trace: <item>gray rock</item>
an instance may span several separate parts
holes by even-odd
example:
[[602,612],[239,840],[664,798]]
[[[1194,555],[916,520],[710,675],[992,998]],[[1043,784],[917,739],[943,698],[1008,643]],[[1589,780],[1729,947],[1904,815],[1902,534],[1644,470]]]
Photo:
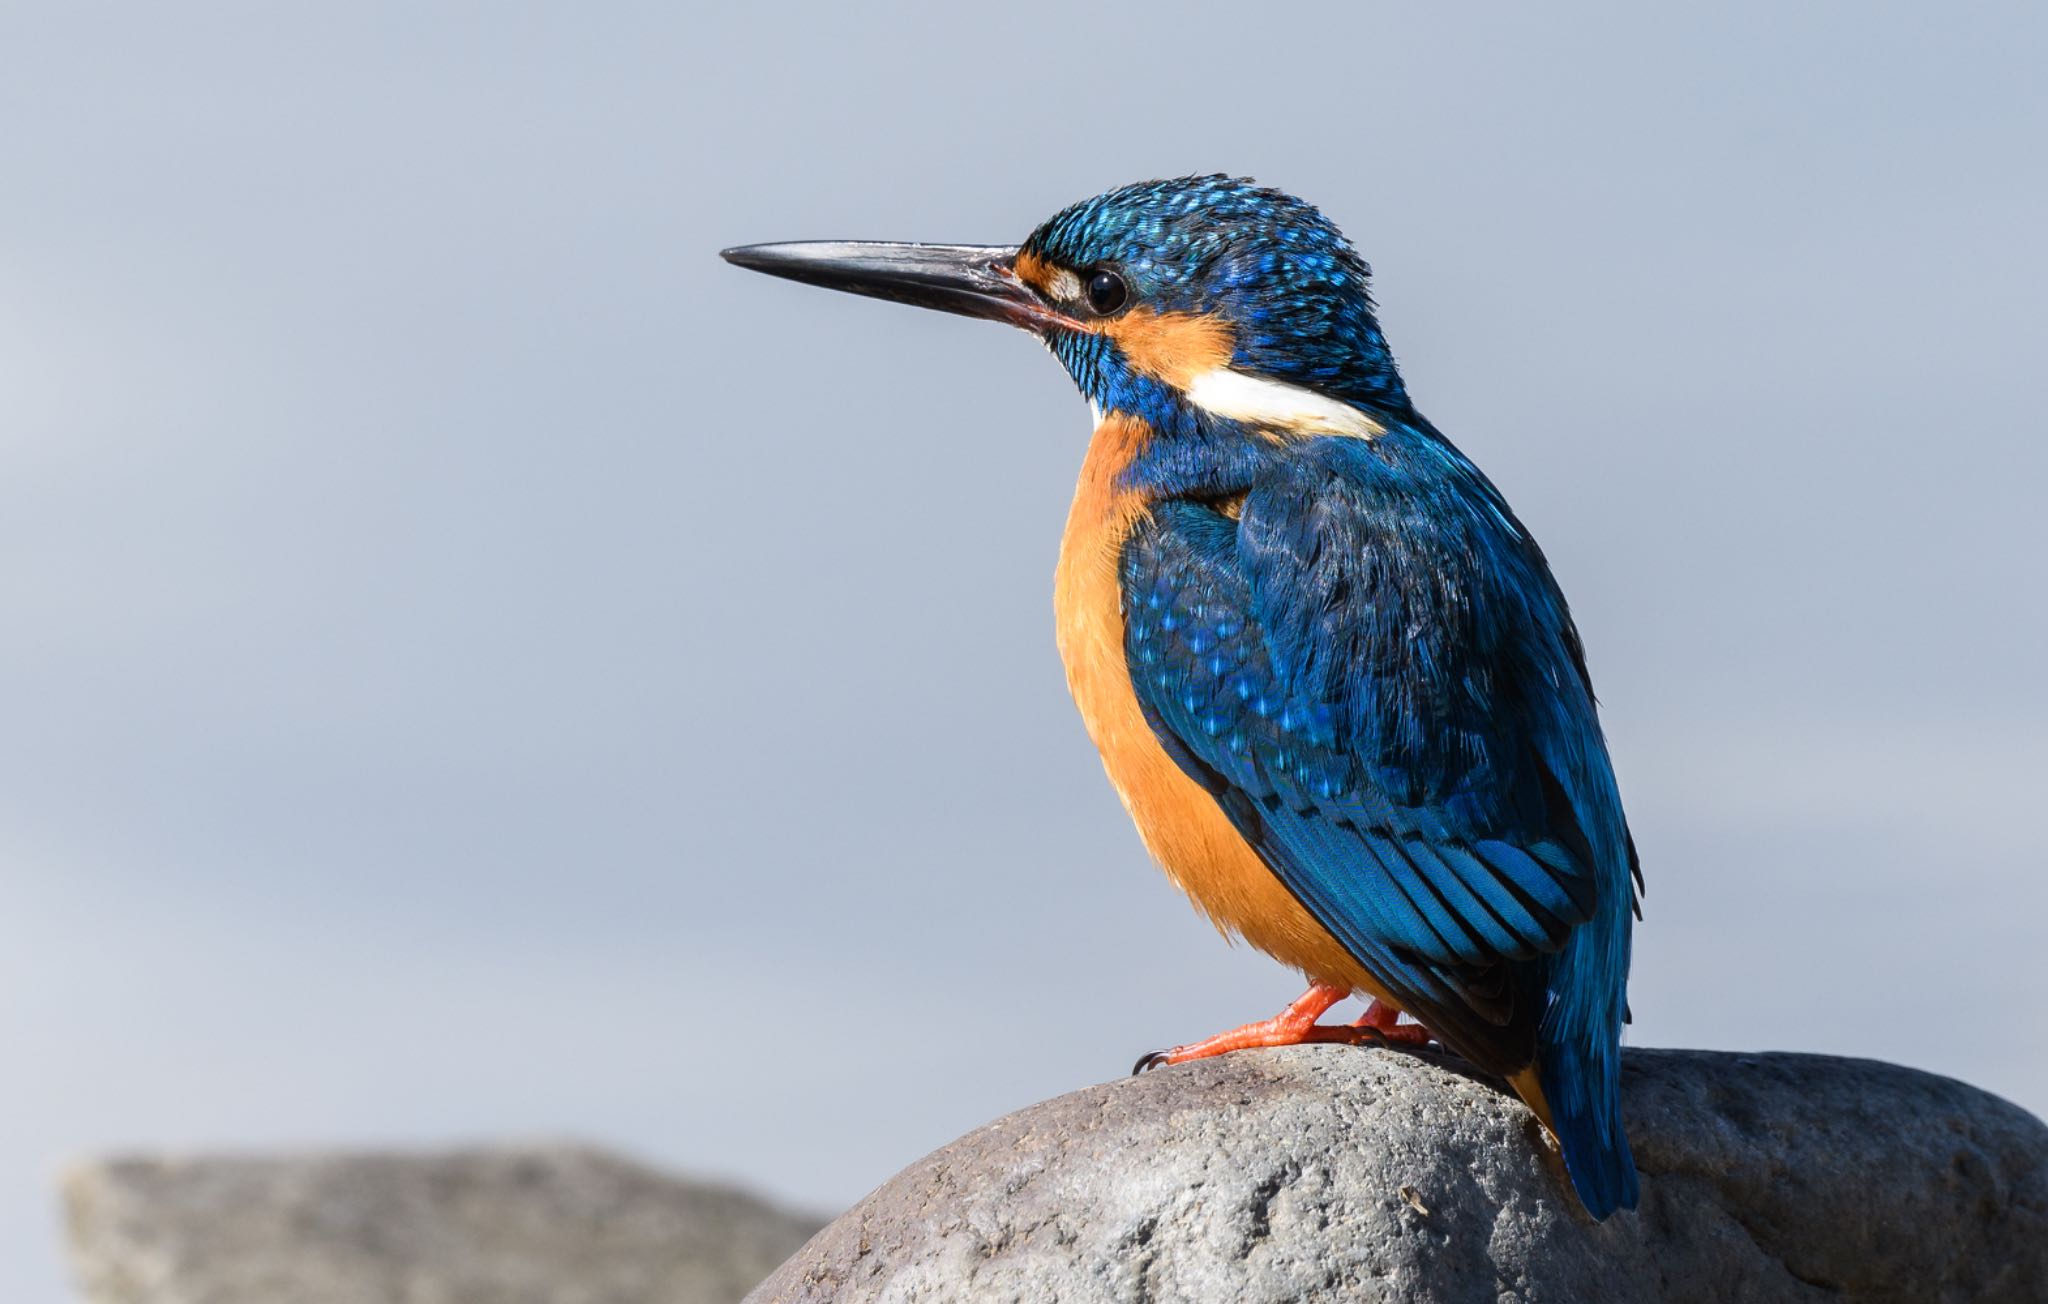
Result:
[[786,1213],[730,1188],[675,1179],[587,1148],[464,1151],[437,1155],[342,1155],[271,1158],[116,1159],[79,1165],[65,1178],[65,1195],[76,1278],[91,1304],[659,1304],[730,1304],[814,1232],[821,1220]]
[[1642,1209],[1595,1225],[1576,1206],[1541,1128],[1523,1105],[1431,1057],[1328,1046],[1249,1052],[1089,1088],[1021,1111],[973,1132],[903,1171],[818,1235],[749,1297],[749,1301],[1519,1301],[2048,1301],[2048,1126],[2011,1104],[1957,1082],[1882,1063],[1811,1056],[1635,1050],[1626,1053],[1626,1112],[1644,1182]]

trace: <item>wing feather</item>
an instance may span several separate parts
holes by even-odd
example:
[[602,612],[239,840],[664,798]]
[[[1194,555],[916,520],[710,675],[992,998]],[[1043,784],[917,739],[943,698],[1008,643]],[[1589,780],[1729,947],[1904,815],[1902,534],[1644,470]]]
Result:
[[1455,556],[1474,544],[1417,528],[1412,508],[1391,528],[1384,507],[1343,475],[1254,488],[1235,519],[1193,502],[1163,502],[1125,544],[1122,563],[1127,655],[1145,717],[1179,767],[1204,784],[1282,882],[1408,1008],[1483,1067],[1526,1065],[1543,999],[1540,967],[1597,908],[1602,892],[1581,830],[1559,820],[1555,779],[1513,708],[1542,687],[1532,684],[1514,614],[1483,609],[1500,600]]

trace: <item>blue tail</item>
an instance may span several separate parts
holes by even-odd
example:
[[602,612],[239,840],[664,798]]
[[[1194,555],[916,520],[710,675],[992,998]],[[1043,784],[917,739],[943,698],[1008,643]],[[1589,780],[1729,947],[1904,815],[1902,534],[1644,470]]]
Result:
[[1543,1047],[1539,1077],[1568,1172],[1582,1204],[1593,1218],[1602,1221],[1617,1209],[1636,1209],[1639,1198],[1638,1176],[1622,1121],[1619,1097],[1619,1048],[1611,1042],[1604,1046],[1566,1043]]
[[1537,1030],[1537,1075],[1569,1175],[1585,1210],[1597,1221],[1639,1204],[1639,1180],[1623,1124],[1620,1096],[1621,1036],[1628,1017],[1626,993],[1638,861],[1604,757],[1584,797],[1571,802],[1578,827],[1598,829],[1606,835],[1589,839],[1601,872],[1601,899],[1593,917],[1574,930],[1562,951],[1547,959],[1542,974],[1548,1001]]

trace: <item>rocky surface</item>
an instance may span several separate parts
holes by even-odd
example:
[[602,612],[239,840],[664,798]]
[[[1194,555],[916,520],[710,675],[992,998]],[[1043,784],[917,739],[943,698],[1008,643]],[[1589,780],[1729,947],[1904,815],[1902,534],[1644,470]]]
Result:
[[676,1179],[590,1149],[467,1150],[438,1155],[346,1155],[269,1158],[117,1159],[78,1165],[64,1181],[75,1275],[90,1304],[699,1304],[731,1304],[802,1243],[822,1221],[781,1211],[737,1190]]
[[1641,1211],[1595,1225],[1575,1205],[1541,1129],[1521,1104],[1429,1057],[1329,1046],[1245,1053],[1079,1091],[1002,1118],[912,1165],[818,1235],[747,1299],[768,1301],[1518,1301],[2028,1301],[2048,1301],[2048,1126],[2009,1103],[1949,1079],[1875,1062],[1798,1055],[1632,1050],[1626,1056],[1625,1108],[1645,1186]]

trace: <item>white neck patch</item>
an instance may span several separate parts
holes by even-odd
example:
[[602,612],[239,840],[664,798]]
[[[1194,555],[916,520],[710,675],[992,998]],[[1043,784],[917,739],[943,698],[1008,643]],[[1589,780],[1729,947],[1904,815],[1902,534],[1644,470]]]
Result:
[[1360,410],[1301,387],[1219,366],[1196,376],[1184,390],[1189,400],[1210,413],[1224,418],[1303,435],[1331,435],[1371,440],[1384,433],[1384,427]]

